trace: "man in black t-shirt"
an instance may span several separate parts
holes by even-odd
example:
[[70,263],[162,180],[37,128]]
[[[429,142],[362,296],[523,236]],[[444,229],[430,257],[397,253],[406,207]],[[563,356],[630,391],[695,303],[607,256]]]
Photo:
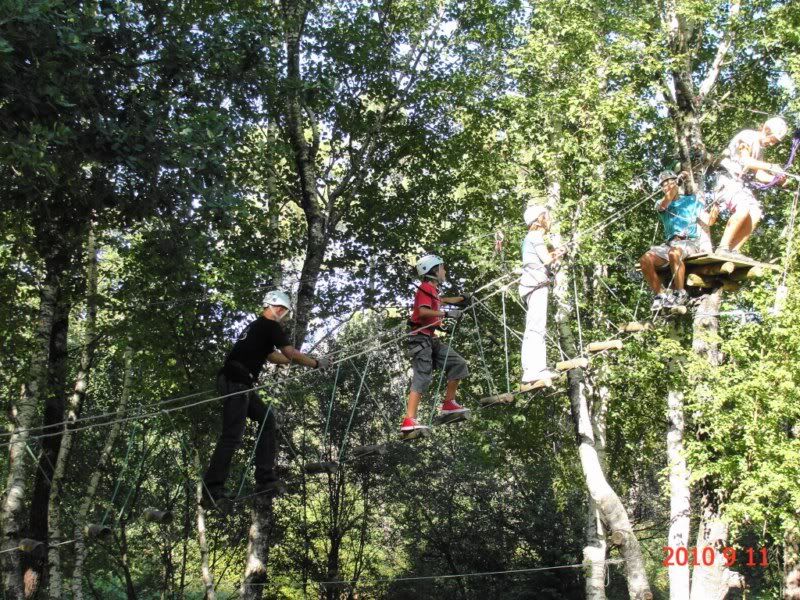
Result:
[[262,314],[248,325],[235,343],[217,376],[217,390],[224,397],[222,431],[204,477],[203,488],[204,504],[209,507],[216,507],[219,501],[229,498],[224,488],[230,469],[233,454],[241,444],[247,418],[257,421],[261,432],[255,451],[256,494],[270,494],[279,492],[280,484],[275,475],[274,466],[277,448],[275,413],[251,390],[255,385],[266,360],[276,364],[288,364],[292,362],[315,368],[325,369],[331,365],[326,357],[315,358],[301,352],[293,347],[280,323],[289,314],[291,307],[289,296],[284,292],[275,290],[268,293],[264,298]]

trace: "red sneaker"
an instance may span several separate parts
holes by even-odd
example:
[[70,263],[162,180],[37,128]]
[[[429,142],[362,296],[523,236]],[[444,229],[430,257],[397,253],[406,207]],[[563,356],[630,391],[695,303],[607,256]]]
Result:
[[462,412],[466,411],[466,409],[453,400],[449,400],[444,403],[440,408],[440,414],[450,414]]
[[428,429],[428,427],[424,425],[420,425],[416,419],[412,418],[406,417],[403,422],[401,426],[401,431],[411,431],[421,429]]

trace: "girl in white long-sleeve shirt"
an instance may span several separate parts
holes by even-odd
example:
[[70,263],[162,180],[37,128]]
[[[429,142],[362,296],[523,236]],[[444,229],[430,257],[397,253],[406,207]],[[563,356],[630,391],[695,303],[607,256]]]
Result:
[[551,379],[558,374],[547,368],[546,353],[546,327],[550,276],[548,267],[559,259],[564,253],[560,250],[549,252],[543,236],[550,228],[550,217],[547,208],[538,204],[527,208],[524,214],[524,219],[529,231],[522,244],[522,274],[519,286],[519,293],[527,308],[526,317],[526,326],[522,344],[522,382],[527,383],[544,379]]

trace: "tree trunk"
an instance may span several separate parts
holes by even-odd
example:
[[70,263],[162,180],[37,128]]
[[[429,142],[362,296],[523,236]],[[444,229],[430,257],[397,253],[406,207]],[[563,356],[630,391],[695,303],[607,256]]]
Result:
[[[605,589],[607,548],[606,537],[607,533],[597,506],[590,494],[587,510],[587,543],[583,551],[583,561],[588,567],[586,578],[586,600],[605,600],[606,596]],[[597,392],[597,398],[591,415],[595,439],[595,446],[599,462],[604,475],[607,471],[606,452],[606,419],[610,390],[602,385]]]
[[[210,567],[209,560],[209,551],[206,533],[205,512],[201,504],[202,500],[203,486],[202,480],[198,478],[195,489],[197,529],[198,535],[198,543],[200,556],[202,579],[205,591],[205,600],[216,600],[213,572]],[[196,449],[197,445],[193,445],[192,457],[194,472],[200,474],[202,470],[199,453]]]
[[[283,4],[286,17],[284,36],[287,60],[286,122],[289,141],[293,151],[297,180],[296,185],[299,195],[299,203],[305,215],[307,224],[306,251],[298,292],[295,314],[294,345],[299,348],[303,344],[311,316],[316,286],[330,235],[320,207],[321,200],[317,186],[317,170],[316,159],[319,146],[319,135],[315,118],[312,111],[304,104],[301,64],[301,40],[308,11],[304,4],[295,0],[284,0]],[[311,121],[313,137],[310,142],[306,137],[305,113]]]
[[[713,564],[707,566],[703,560],[693,569],[691,587],[691,600],[705,600],[709,598],[721,600],[726,596],[730,588],[744,586],[744,578],[737,573],[728,569],[721,551],[727,544],[728,526],[721,517],[718,498],[712,481],[705,480],[699,483],[702,491],[700,496],[701,518],[697,536],[697,549],[700,554],[706,546],[712,547],[715,553]],[[722,290],[719,289],[703,297],[697,311],[699,316],[695,316],[693,324],[693,350],[713,367],[720,366],[722,359],[718,337],[719,323],[718,314],[722,299]],[[705,385],[702,381],[697,383],[699,397],[707,396],[708,392],[704,389]]]
[[[80,364],[72,394],[69,398],[67,420],[73,422],[77,419],[83,405],[89,383],[89,379],[96,341],[97,289],[97,261],[96,244],[94,228],[90,227],[87,240],[86,295],[86,319],[84,325],[84,337]],[[61,485],[67,469],[67,465],[75,434],[65,428],[55,465],[52,479],[48,509],[49,515],[48,529],[49,545],[48,551],[49,565],[49,599],[60,600],[62,596],[62,579],[59,544],[63,541],[60,519],[61,511]]]
[[[684,430],[683,393],[670,391],[668,395],[668,414],[667,455],[669,467],[670,507],[670,525],[668,533],[668,546],[673,549],[689,546],[691,506],[690,502],[689,474],[684,453]],[[690,586],[690,573],[688,564],[680,565],[675,561],[668,567],[670,600],[685,600],[689,598]]]
[[[619,545],[622,553],[630,598],[634,600],[650,600],[653,596],[650,590],[641,549],[622,502],[607,481],[601,460],[602,448],[599,455],[595,435],[596,427],[590,414],[587,387],[584,378],[584,369],[578,368],[568,371],[569,393],[572,417],[576,432],[579,455],[588,491],[602,519]],[[570,300],[570,280],[566,269],[562,269],[556,274],[553,295],[557,306],[555,317],[558,329],[558,339],[562,350],[569,358],[579,356],[569,322],[573,311]],[[552,174],[548,186],[548,206],[554,211],[560,204],[560,184],[557,174]],[[572,217],[572,223],[579,223],[583,206],[579,203]],[[561,242],[558,235],[554,234],[550,237],[557,247]],[[590,577],[597,577],[593,571]],[[590,585],[587,581],[587,591]]]
[[[50,436],[41,439],[41,446],[31,499],[26,537],[46,542],[48,531],[48,505],[54,468],[61,442],[58,427],[52,425],[62,421],[64,413],[64,400],[67,372],[67,345],[70,307],[64,296],[63,286],[56,301],[56,307],[49,349],[47,393],[45,397],[44,416],[42,434]],[[41,585],[45,567],[44,556],[27,553],[23,553],[21,559],[26,598],[34,597]]]
[[267,570],[272,519],[272,498],[255,497],[249,534],[247,560],[241,590],[241,596],[243,600],[261,600],[264,586],[268,581]]
[[800,600],[800,513],[786,525],[784,537],[784,579],[783,600]]
[[126,520],[124,518],[119,521],[119,533],[118,537],[120,552],[120,564],[122,568],[126,589],[127,600],[136,600],[137,597],[135,587],[131,573],[128,557],[128,550],[126,524]]
[[[88,516],[106,464],[110,459],[115,442],[121,430],[121,423],[117,422],[112,426],[98,460],[93,465],[94,470],[89,484],[80,506],[76,519],[74,535],[75,541],[75,557],[72,578],[73,600],[83,600],[83,567],[87,554],[87,549],[83,531],[88,522]],[[129,400],[132,374],[133,350],[128,346],[124,353],[124,379],[121,397],[115,419],[121,418],[124,414]]]
[[[622,502],[606,480],[595,445],[594,433],[589,412],[583,369],[573,369],[568,374],[571,411],[576,430],[579,454],[588,490],[616,542],[620,544],[620,550],[623,557],[630,599],[635,600],[652,599],[641,549]],[[559,326],[559,339],[562,347],[568,356],[575,356],[577,352],[572,333],[566,321],[560,321]]]
[[[21,398],[10,406],[10,416],[14,427],[9,442],[9,468],[6,490],[2,508],[3,549],[14,548],[18,546],[23,523],[23,513],[26,496],[26,483],[32,479],[31,465],[27,459],[27,446],[30,435],[29,430],[34,424],[37,406],[46,385],[50,344],[56,313],[62,266],[51,256],[47,262],[45,279],[42,285],[39,311],[35,333],[35,342],[31,360],[28,383],[24,385]],[[20,553],[16,551],[3,552],[3,584],[6,598],[10,600],[24,598],[23,581],[21,575]]]
[[702,553],[704,548],[710,547],[714,548],[714,563],[706,566],[705,561],[700,561],[700,565],[695,566],[692,574],[691,595],[690,600],[723,600],[731,588],[743,588],[746,583],[743,576],[725,567],[725,558],[720,552],[727,544],[728,526],[720,517],[716,499],[712,494],[705,494],[701,500],[703,511],[697,537],[697,543],[698,553]]

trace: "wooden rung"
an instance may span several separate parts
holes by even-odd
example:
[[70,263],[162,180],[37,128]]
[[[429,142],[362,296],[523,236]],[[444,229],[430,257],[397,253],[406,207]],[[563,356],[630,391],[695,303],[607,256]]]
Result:
[[99,540],[106,539],[110,537],[112,533],[112,529],[108,526],[97,524],[88,524],[84,529],[84,533],[87,538],[94,540]]
[[586,350],[593,353],[608,350],[618,350],[622,349],[623,345],[622,340],[609,340],[601,342],[592,342],[586,346]]
[[730,261],[721,263],[703,265],[695,267],[690,267],[692,273],[695,273],[701,275],[712,275],[729,274],[733,273],[736,267],[735,263]]
[[519,393],[523,393],[540,389],[548,388],[553,386],[553,379],[548,378],[525,383],[520,384]]
[[386,444],[378,444],[376,445],[366,445],[354,447],[352,451],[353,456],[357,458],[369,456],[374,455],[385,455],[387,451]]
[[470,417],[470,410],[465,410],[460,412],[455,413],[441,414],[437,415],[434,419],[434,423],[437,425],[447,425],[468,420]]
[[562,361],[557,363],[555,367],[557,371],[567,371],[576,368],[587,368],[589,364],[589,359],[584,357],[580,357],[570,360]]
[[504,394],[495,395],[482,398],[479,401],[482,406],[491,406],[497,404],[510,404],[514,403],[515,399],[515,395],[511,393],[502,393]]
[[312,462],[306,463],[304,469],[306,473],[310,475],[327,473],[328,474],[335,474],[339,468],[338,462],[328,461],[320,461],[318,462]]
[[670,314],[675,315],[683,315],[687,314],[688,310],[688,307],[683,305],[678,305],[680,306],[675,306],[669,307],[669,310]]
[[28,538],[22,538],[19,542],[18,549],[22,552],[28,553],[39,554],[43,552],[44,548],[44,543],[40,541]]
[[171,511],[164,511],[154,508],[146,508],[142,514],[143,519],[148,522],[159,523],[169,523],[172,521],[173,515]]
[[644,331],[652,329],[652,324],[648,322],[630,322],[618,327],[618,328],[621,333],[632,333]]
[[431,432],[430,428],[426,428],[422,429],[417,429],[409,431],[400,431],[400,439],[403,441],[407,441],[424,438],[430,436]]

